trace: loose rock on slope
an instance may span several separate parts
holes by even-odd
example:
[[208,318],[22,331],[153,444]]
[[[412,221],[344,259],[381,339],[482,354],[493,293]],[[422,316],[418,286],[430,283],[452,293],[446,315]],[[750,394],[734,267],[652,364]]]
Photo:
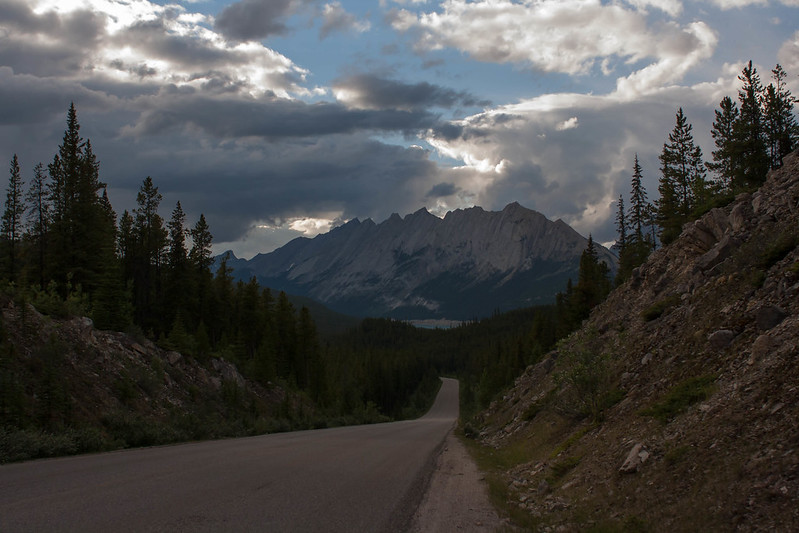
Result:
[[[783,168],[773,171],[757,193],[739,195],[731,205],[711,211],[686,227],[675,243],[653,253],[632,278],[593,311],[587,323],[560,348],[561,354],[582,339],[594,337],[597,351],[610,354],[609,398],[615,390],[618,402],[608,407],[596,425],[563,415],[564,392],[556,387],[553,376],[564,369],[556,352],[518,378],[513,388],[483,415],[480,440],[487,445],[500,448],[522,440],[528,443],[530,459],[506,473],[515,505],[526,511],[541,530],[558,527],[575,532],[599,524],[656,531],[689,530],[799,531],[799,247],[799,155],[786,156]],[[629,469],[623,468],[624,460],[645,450],[649,455]],[[537,487],[546,479],[551,491],[545,495],[526,487]],[[562,502],[553,512],[553,501]]]

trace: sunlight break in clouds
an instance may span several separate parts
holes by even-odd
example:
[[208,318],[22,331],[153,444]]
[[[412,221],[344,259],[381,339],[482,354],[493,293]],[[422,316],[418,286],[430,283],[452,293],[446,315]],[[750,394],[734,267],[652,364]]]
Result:
[[[124,2],[109,0],[38,0],[33,11],[41,16],[51,11],[63,17],[89,9],[98,17],[100,24],[92,47],[83,51],[81,72],[118,81],[140,82],[144,76],[151,82],[199,88],[206,87],[223,87],[254,96],[273,94],[288,98],[291,93],[308,93],[298,83],[306,77],[307,71],[298,67],[287,57],[256,42],[229,43],[223,37],[206,26],[209,21],[204,15],[186,12],[181,5],[159,5],[143,0]],[[69,47],[69,34],[48,33],[31,36],[18,36],[22,38],[47,39],[56,47],[61,39],[65,48]]]

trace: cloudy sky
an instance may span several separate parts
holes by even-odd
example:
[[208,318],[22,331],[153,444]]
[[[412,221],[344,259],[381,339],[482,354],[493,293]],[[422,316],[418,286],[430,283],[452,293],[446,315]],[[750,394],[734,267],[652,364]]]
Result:
[[765,82],[777,62],[789,73],[791,92],[799,94],[799,0],[333,0],[0,0],[0,159],[18,154],[26,180],[37,162],[50,162],[63,135],[67,107],[74,101],[84,137],[91,140],[116,211],[135,208],[135,195],[144,177],[151,176],[163,194],[162,215],[167,218],[178,199],[192,222],[204,212],[215,237],[215,251],[230,249],[244,257],[271,250],[300,235],[312,236],[352,218],[383,220],[394,212],[404,215],[425,206],[435,214],[475,205],[495,211],[514,201],[568,223],[601,242],[612,241],[616,198],[628,189],[634,154],[639,153],[650,198],[656,195],[658,155],[682,105],[708,158],[713,110],[724,95],[736,95],[738,72],[752,58]]

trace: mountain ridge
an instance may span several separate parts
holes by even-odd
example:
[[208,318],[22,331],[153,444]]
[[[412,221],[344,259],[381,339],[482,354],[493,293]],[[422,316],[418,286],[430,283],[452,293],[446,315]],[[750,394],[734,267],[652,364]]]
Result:
[[[542,214],[513,202],[500,211],[486,211],[478,206],[450,211],[441,219],[423,208],[403,217],[395,213],[382,222],[354,219],[314,238],[300,237],[269,253],[257,255],[249,260],[233,258],[227,262],[235,277],[246,279],[255,276],[262,285],[316,299],[334,310],[358,316],[384,316],[407,319],[447,318],[452,319],[469,319],[503,310],[553,302],[556,294],[564,289],[569,278],[576,279],[580,257],[588,241],[562,221],[550,221]],[[599,257],[615,270],[616,257],[598,245]]]

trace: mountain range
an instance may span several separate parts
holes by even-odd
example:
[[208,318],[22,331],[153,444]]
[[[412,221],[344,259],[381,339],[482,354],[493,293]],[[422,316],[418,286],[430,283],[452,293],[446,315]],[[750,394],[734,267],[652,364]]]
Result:
[[[249,260],[236,258],[230,251],[218,257],[217,262],[226,256],[234,277],[247,280],[254,276],[262,285],[314,299],[339,312],[357,316],[378,316],[405,319],[443,318],[461,320],[483,317],[494,312],[553,302],[557,293],[564,290],[568,279],[577,280],[580,256],[588,240],[561,220],[551,221],[537,212],[513,203],[496,213],[477,207],[452,211],[441,219],[423,208],[404,217],[395,214],[378,224],[369,219],[361,221],[357,218],[324,234],[311,238],[299,237],[270,253],[260,254]],[[598,257],[615,270],[616,257],[597,244]]]

